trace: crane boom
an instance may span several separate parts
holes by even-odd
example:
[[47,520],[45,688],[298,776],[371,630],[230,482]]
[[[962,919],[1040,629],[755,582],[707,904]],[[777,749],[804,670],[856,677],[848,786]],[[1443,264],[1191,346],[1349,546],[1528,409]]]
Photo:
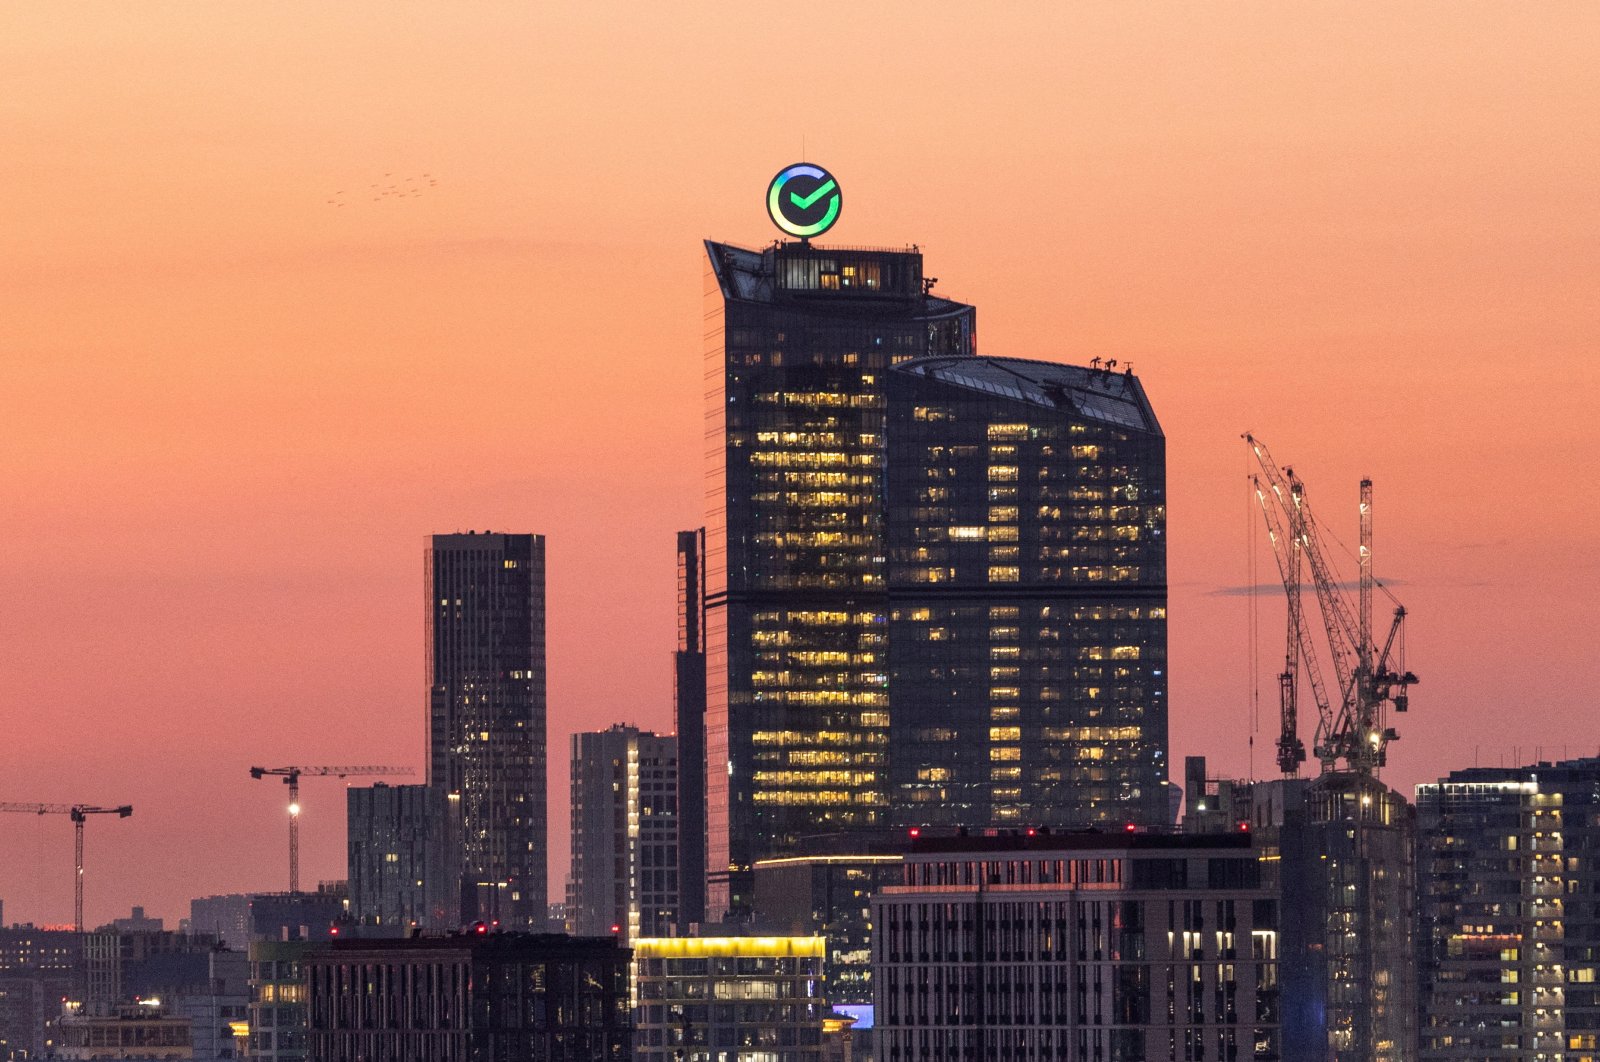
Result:
[[[1312,514],[1303,484],[1292,469],[1280,469],[1263,443],[1247,433],[1244,437],[1254,453],[1269,491],[1257,489],[1289,600],[1289,637],[1302,646],[1301,661],[1311,674],[1317,656],[1306,635],[1301,608],[1297,558],[1294,546],[1285,555],[1278,542],[1284,520],[1273,510],[1275,506],[1288,521],[1290,533],[1311,574],[1339,696],[1335,705],[1321,692],[1314,691],[1323,720],[1314,749],[1324,772],[1343,770],[1370,776],[1386,763],[1386,746],[1399,735],[1385,724],[1385,711],[1391,703],[1397,712],[1408,709],[1406,687],[1419,681],[1403,664],[1405,608],[1397,607],[1382,652],[1375,652],[1371,614],[1373,591],[1378,586],[1373,571],[1373,507],[1371,479],[1361,480],[1357,599],[1353,607],[1325,548],[1323,528]],[[1283,677],[1286,728],[1291,725],[1295,672],[1292,660]],[[1280,741],[1280,766],[1288,773],[1285,746],[1291,736],[1287,729]]]
[[134,809],[129,805],[105,807],[83,804],[17,803],[0,802],[0,812],[23,813],[39,815],[54,814],[68,814],[74,825],[74,924],[76,932],[83,933],[84,885],[84,827],[90,814],[113,814],[120,818],[130,817]]
[[300,813],[299,784],[301,777],[408,776],[415,774],[413,767],[364,766],[292,766],[269,768],[252,766],[249,770],[251,778],[259,780],[269,776],[282,777],[289,790],[289,892],[299,893],[299,817]]

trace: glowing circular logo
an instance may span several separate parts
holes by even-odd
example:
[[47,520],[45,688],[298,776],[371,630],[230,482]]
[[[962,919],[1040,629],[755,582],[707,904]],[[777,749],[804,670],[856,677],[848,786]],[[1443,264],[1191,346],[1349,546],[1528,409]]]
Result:
[[775,225],[789,235],[802,238],[816,237],[831,228],[837,220],[842,204],[842,197],[837,180],[823,168],[802,163],[786,167],[773,178],[768,191],[768,211]]

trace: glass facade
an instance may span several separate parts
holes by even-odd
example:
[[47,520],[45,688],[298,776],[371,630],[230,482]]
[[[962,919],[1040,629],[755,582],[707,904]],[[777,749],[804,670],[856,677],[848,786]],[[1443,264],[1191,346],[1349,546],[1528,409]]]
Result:
[[461,920],[497,920],[506,928],[545,928],[547,915],[545,587],[544,540],[541,535],[484,533],[433,535],[427,555],[427,670],[430,746],[428,785],[442,786],[459,805],[462,841]]
[[1168,823],[1165,487],[1164,437],[1136,377],[1100,369],[987,357],[920,359],[888,373],[887,476],[891,786],[899,826],[1078,826]]
[[707,302],[706,753],[708,917],[750,906],[750,868],[756,858],[791,851],[808,835],[875,830],[887,825],[890,800],[886,581],[882,495],[886,372],[893,365],[919,356],[972,354],[975,312],[971,307],[927,294],[920,252],[825,249],[804,244],[780,244],[759,252],[708,242]]

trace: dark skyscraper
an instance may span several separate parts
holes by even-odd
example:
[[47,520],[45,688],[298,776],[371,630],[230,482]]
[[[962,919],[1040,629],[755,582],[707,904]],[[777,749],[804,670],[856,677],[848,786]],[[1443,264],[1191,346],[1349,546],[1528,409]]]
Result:
[[640,937],[669,936],[678,921],[678,739],[619,724],[602,731],[571,735],[571,868],[567,883],[567,917],[578,936],[616,935],[627,944]]
[[704,528],[677,534],[677,576],[678,630],[674,661],[674,716],[678,742],[678,778],[679,844],[678,848],[679,928],[685,933],[690,924],[705,922],[706,845],[705,748],[706,681],[704,572],[705,534]]
[[348,882],[351,915],[359,924],[448,929],[459,919],[459,825],[452,820],[460,801],[449,799],[441,787],[426,785],[389,786],[381,783],[368,787],[352,787],[347,790]]
[[706,752],[708,916],[750,907],[750,868],[756,858],[792,851],[810,834],[872,832],[887,825],[890,802],[886,568],[882,501],[885,376],[892,364],[928,355],[963,356],[974,351],[974,308],[929,294],[918,250],[834,250],[793,242],[755,251],[708,242],[707,304]]
[[1005,358],[950,357],[915,360],[888,372],[887,477],[891,787],[899,826],[1077,826],[1170,822],[1167,779],[1165,469],[1163,435],[1139,382],[1131,373]]
[[429,689],[429,785],[441,786],[459,804],[462,839],[461,913],[463,920],[497,920],[506,928],[545,928],[547,911],[545,572],[543,536],[524,534],[465,533],[433,536],[427,555],[427,681]]

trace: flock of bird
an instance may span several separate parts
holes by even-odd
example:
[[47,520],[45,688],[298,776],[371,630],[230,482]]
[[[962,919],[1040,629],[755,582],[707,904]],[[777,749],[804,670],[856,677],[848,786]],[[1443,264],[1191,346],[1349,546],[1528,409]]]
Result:
[[[385,173],[383,182],[371,184],[365,194],[375,203],[390,199],[400,199],[418,197],[436,188],[438,180],[428,173],[396,179],[393,173]],[[329,205],[343,208],[347,203],[361,201],[356,197],[362,194],[340,190],[324,201]]]

